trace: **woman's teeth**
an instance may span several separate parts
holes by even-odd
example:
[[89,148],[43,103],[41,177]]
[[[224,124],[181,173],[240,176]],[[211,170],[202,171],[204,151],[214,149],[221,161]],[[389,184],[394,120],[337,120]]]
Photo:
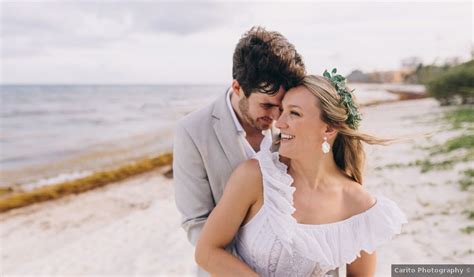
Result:
[[295,137],[290,135],[284,134],[282,132],[281,137],[281,138],[286,140],[290,140],[294,138]]

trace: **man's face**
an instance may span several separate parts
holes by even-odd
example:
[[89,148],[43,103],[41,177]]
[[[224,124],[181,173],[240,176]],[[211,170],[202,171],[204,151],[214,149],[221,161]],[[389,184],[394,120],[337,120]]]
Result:
[[239,109],[241,113],[242,118],[245,122],[258,130],[266,130],[270,128],[273,121],[278,119],[280,112],[279,108],[280,108],[283,97],[284,97],[285,91],[282,86],[279,91],[275,95],[270,95],[263,93],[253,93],[247,98],[242,92],[239,101]]

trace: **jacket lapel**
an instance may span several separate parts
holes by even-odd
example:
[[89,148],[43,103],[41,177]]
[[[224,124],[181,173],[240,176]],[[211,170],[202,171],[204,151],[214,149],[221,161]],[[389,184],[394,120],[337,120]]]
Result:
[[213,127],[221,147],[223,150],[230,164],[232,171],[242,162],[247,159],[239,137],[238,133],[226,102],[227,93],[225,93],[223,97],[222,97],[216,101],[212,115],[213,117]]

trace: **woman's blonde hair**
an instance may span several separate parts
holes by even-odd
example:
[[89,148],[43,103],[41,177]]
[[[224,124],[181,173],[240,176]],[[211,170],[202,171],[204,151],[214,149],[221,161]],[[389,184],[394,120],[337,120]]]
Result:
[[[332,147],[332,151],[336,165],[355,181],[362,185],[363,179],[363,172],[365,160],[365,152],[363,148],[362,141],[369,144],[375,144],[386,145],[394,141],[390,139],[383,139],[359,132],[357,129],[352,129],[347,122],[348,116],[347,108],[341,102],[341,98],[332,83],[326,78],[322,76],[308,75],[303,80],[302,85],[309,90],[312,94],[316,96],[319,101],[319,107],[321,111],[321,118],[324,122],[337,130],[337,135]],[[355,98],[353,99],[356,106]]]

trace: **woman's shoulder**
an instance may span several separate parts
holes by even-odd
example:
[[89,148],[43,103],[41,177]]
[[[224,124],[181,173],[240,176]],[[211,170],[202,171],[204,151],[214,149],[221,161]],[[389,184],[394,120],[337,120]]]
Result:
[[249,159],[239,164],[233,172],[231,176],[232,183],[234,183],[240,187],[244,190],[250,193],[257,193],[261,190],[262,176],[259,163],[256,159]]
[[347,203],[347,206],[350,210],[350,214],[358,214],[368,210],[373,206],[374,206],[377,200],[360,184],[351,180],[344,182],[342,192],[343,190],[343,195],[344,203]]
[[262,179],[262,176],[259,163],[258,160],[254,159],[250,159],[242,162],[238,165],[233,174],[237,175],[244,180],[253,181],[258,181]]

